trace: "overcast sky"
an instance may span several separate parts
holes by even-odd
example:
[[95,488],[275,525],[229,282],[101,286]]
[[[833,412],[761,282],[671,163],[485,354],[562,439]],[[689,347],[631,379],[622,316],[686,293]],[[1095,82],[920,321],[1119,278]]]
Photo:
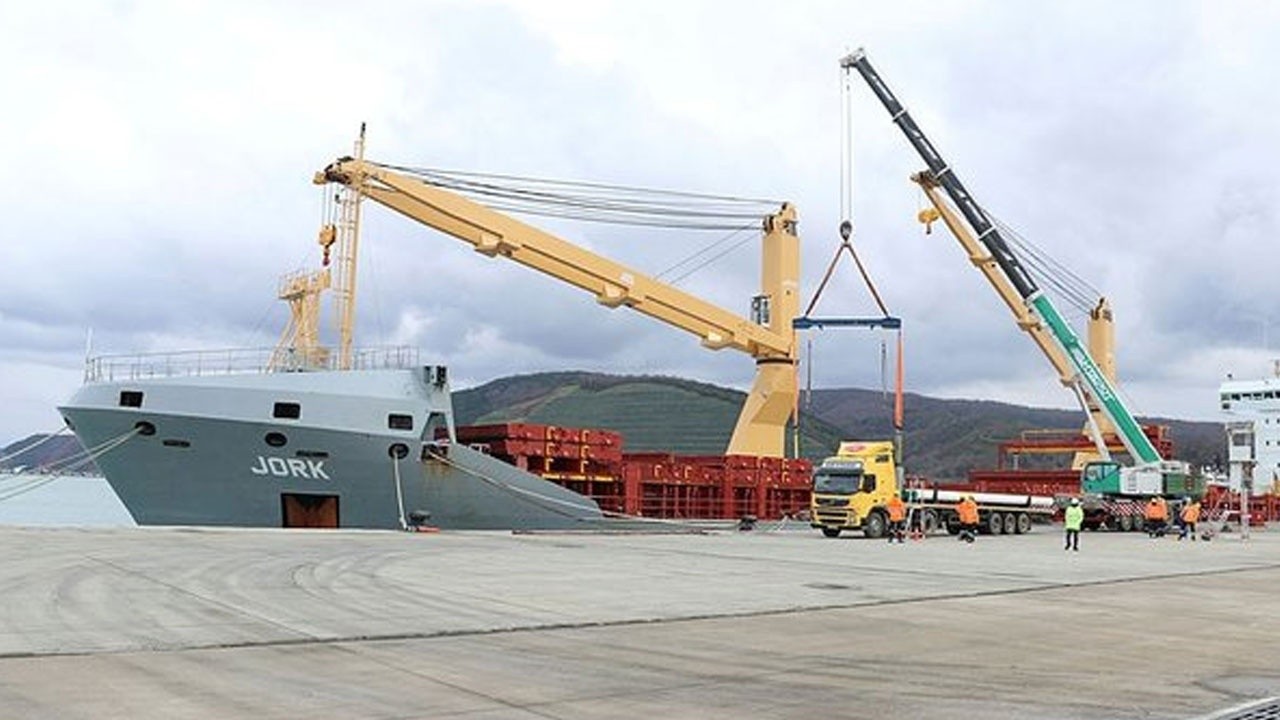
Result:
[[[0,11],[0,90],[6,171],[0,178],[0,398],[0,443],[61,427],[55,408],[79,387],[89,331],[95,354],[273,345],[289,314],[274,296],[280,274],[316,264],[321,191],[309,182],[313,172],[349,150],[360,122],[368,122],[368,157],[382,162],[788,200],[800,211],[806,301],[838,244],[841,198],[842,79],[838,58],[861,46],[982,205],[1105,294],[1115,308],[1121,390],[1138,414],[1214,420],[1217,387],[1226,374],[1262,376],[1280,354],[1278,218],[1280,4],[1265,2],[712,2],[7,2]],[[464,245],[370,203],[366,206],[360,286],[360,345],[409,344],[450,367],[457,388],[516,373],[570,369],[675,375],[739,388],[753,379],[750,357],[702,349],[692,336],[626,310],[608,311],[581,292],[509,262],[484,258]],[[909,391],[1070,408],[1073,399],[944,229],[925,236],[914,219],[923,199],[907,177],[923,166],[866,87],[857,78],[851,93],[854,242],[887,304],[906,326]],[[657,273],[725,235],[533,221],[649,274]],[[880,387],[882,336],[870,330],[811,333],[813,387]],[[744,314],[759,284],[759,243],[752,240],[679,286]],[[873,315],[876,309],[851,264],[842,264],[819,309],[823,315]]]

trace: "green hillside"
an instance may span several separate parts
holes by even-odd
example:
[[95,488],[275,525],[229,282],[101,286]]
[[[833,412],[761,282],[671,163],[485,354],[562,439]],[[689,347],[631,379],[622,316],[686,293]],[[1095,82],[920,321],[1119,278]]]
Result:
[[[623,434],[625,451],[669,451],[682,454],[721,454],[725,450],[745,396],[742,392],[676,378],[658,377],[627,377],[582,373],[550,373],[503,378],[480,387],[454,392],[456,421],[459,425],[507,422],[526,422],[566,426],[604,428]],[[843,433],[837,428],[817,419],[802,422],[801,455],[819,459],[833,449]]]
[[[623,434],[625,451],[668,451],[687,454],[722,454],[746,394],[717,386],[669,377],[632,377],[573,372],[534,374],[505,378],[453,394],[458,425],[520,421],[565,426],[606,428]],[[987,401],[949,400],[909,394],[905,398],[906,419],[905,446],[908,472],[936,479],[963,479],[971,468],[995,467],[998,444],[1027,430],[1080,428],[1083,415],[1074,411],[1026,407]],[[832,452],[840,440],[892,438],[892,395],[863,389],[830,389],[801,394],[801,455],[816,460]],[[1157,419],[1143,420],[1170,426],[1178,457],[1199,466],[1222,464],[1224,436],[1220,424]]]

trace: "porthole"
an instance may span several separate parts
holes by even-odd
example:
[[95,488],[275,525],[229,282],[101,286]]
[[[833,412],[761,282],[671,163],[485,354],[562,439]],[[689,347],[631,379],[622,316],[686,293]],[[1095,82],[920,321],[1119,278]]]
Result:
[[270,432],[264,436],[264,442],[271,447],[282,447],[287,444],[287,438],[282,433],[276,432]]
[[190,447],[191,442],[181,439],[174,439],[165,439],[162,444],[167,447],[187,448]]

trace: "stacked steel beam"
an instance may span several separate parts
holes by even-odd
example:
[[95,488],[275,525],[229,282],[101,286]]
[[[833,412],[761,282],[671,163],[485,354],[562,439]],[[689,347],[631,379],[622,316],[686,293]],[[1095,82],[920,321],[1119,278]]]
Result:
[[743,455],[709,456],[684,456],[662,452],[622,453],[623,438],[617,433],[600,429],[569,428],[527,423],[507,423],[461,427],[457,429],[458,441],[479,448],[504,461],[594,499],[604,511],[637,516],[670,519],[781,519],[808,509],[812,466],[808,460],[772,458]]
[[572,428],[526,423],[503,423],[460,427],[457,431],[458,441],[483,450],[495,457],[593,499],[607,512],[623,512],[622,479],[622,435],[607,430]]

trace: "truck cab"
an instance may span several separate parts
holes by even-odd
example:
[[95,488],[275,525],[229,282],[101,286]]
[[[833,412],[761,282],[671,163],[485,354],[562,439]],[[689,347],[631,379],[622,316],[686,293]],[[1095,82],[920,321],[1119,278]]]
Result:
[[838,537],[842,531],[862,529],[866,537],[879,538],[884,536],[888,525],[888,514],[885,507],[890,497],[898,492],[893,443],[889,441],[847,441],[841,443],[835,456],[826,458],[814,469],[811,499],[811,526],[819,529],[828,537]]

